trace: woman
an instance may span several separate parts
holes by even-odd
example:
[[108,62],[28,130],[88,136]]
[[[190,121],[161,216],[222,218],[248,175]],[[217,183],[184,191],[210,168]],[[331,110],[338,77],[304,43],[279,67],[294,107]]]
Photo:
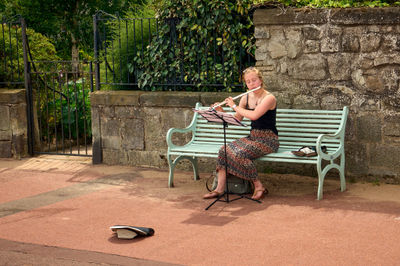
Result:
[[[258,158],[266,154],[276,152],[279,146],[278,136],[278,132],[276,128],[276,98],[269,92],[265,88],[262,77],[258,69],[254,67],[249,67],[243,73],[243,79],[248,89],[251,90],[260,87],[260,88],[242,97],[237,106],[231,97],[225,99],[227,105],[236,112],[235,116],[239,121],[245,117],[251,120],[251,128],[250,135],[227,144],[227,167],[229,174],[254,182],[254,193],[251,199],[259,200],[266,194],[266,190],[258,179],[257,171],[253,161]],[[225,168],[225,150],[223,145],[219,151],[216,170],[218,174],[218,185],[215,190],[208,193],[203,196],[204,199],[216,198],[224,193],[227,174]],[[221,107],[217,107],[216,111],[223,111]]]

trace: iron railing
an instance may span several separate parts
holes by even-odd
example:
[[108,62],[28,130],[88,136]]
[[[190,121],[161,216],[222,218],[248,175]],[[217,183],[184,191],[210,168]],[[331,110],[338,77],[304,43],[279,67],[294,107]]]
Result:
[[[28,39],[26,33],[26,25],[24,19],[18,16],[8,19],[3,19],[0,31],[0,85],[5,85],[9,87],[26,87],[28,127],[28,150],[30,155],[45,153],[58,154],[91,156],[91,124],[90,105],[88,93],[94,89],[99,90],[104,86],[116,86],[132,89],[139,89],[139,77],[145,70],[138,61],[149,54],[145,50],[153,44],[153,40],[160,37],[160,27],[169,26],[169,36],[163,36],[172,53],[183,45],[179,36],[186,34],[191,37],[194,33],[189,30],[178,29],[178,19],[172,19],[161,22],[154,18],[128,18],[124,19],[99,12],[93,18],[94,42],[94,62],[46,61],[35,61],[30,57]],[[212,87],[221,91],[226,84],[216,77],[216,65],[224,65],[225,60],[224,53],[216,42],[216,35],[211,41],[199,42],[195,44],[199,48],[204,48],[212,60],[201,63],[199,59],[203,54],[195,54],[191,65],[183,67],[180,62],[177,71],[172,73],[166,81],[152,85],[160,87],[164,90],[180,90],[200,85],[195,80],[185,78],[186,71],[185,67],[206,76],[206,80],[202,82],[201,86]],[[237,65],[237,76],[229,77],[222,72],[218,75],[224,79],[229,78],[231,87],[243,87],[238,78],[244,68],[254,63],[252,56],[239,48],[239,55]]]
[[[96,71],[96,85],[100,90],[100,86],[107,85],[123,87],[131,89],[140,89],[138,80],[141,74],[146,71],[138,62],[146,56],[152,56],[144,51],[152,45],[152,41],[159,37],[159,29],[166,24],[169,28],[169,36],[162,36],[168,44],[171,53],[179,53],[174,50],[182,49],[182,35],[193,36],[193,42],[197,38],[195,32],[187,29],[178,28],[179,19],[171,19],[160,21],[154,18],[121,18],[98,12],[93,18],[95,67]],[[175,72],[170,75],[168,79],[160,83],[154,83],[153,86],[162,87],[162,90],[181,90],[187,87],[199,87],[199,80],[187,78],[189,76],[203,76],[200,86],[217,88],[222,90],[228,79],[231,87],[242,87],[240,80],[241,71],[248,66],[254,65],[254,57],[242,47],[238,47],[238,54],[234,76],[224,73],[224,68],[218,70],[216,66],[223,66],[226,60],[223,50],[216,40],[215,31],[212,40],[194,43],[199,50],[207,51],[207,56],[212,60],[199,60],[204,54],[197,52],[193,57],[192,64],[184,66],[181,62]],[[189,68],[194,75],[187,75]]]
[[26,66],[24,59],[27,58],[26,39],[24,39],[26,27],[23,18],[20,16],[15,16],[10,18],[2,18],[0,29],[0,61],[1,59],[0,68],[0,85],[15,86],[24,87]]
[[94,40],[94,51],[96,75],[96,85],[99,90],[101,85],[129,86],[137,89],[138,82],[138,78],[137,74],[139,69],[135,61],[137,54],[143,54],[146,46],[150,43],[153,36],[158,34],[158,21],[154,18],[120,18],[101,12],[95,15],[93,20]]

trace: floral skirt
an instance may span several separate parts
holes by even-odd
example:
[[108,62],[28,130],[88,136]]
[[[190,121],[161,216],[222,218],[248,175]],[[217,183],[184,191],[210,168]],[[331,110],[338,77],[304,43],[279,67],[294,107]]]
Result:
[[[253,180],[258,177],[256,168],[253,161],[258,158],[270,153],[277,152],[279,145],[278,137],[272,130],[264,130],[252,129],[249,136],[239,139],[227,144],[226,151],[227,149],[227,167],[228,173],[246,180]],[[225,159],[225,151],[224,145],[220,148],[217,163],[216,170],[225,169],[226,162]]]

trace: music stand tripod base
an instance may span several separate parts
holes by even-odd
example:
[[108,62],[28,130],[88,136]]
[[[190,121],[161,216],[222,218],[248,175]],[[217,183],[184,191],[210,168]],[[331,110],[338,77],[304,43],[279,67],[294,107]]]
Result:
[[[226,141],[226,128],[228,123],[234,125],[242,126],[246,126],[233,116],[234,115],[223,113],[225,112],[219,112],[213,109],[207,110],[193,110],[198,113],[202,116],[209,122],[223,123],[224,148],[225,150],[225,162],[227,162]],[[221,201],[229,203],[230,201],[234,201],[239,199],[244,198],[261,203],[261,201],[246,197],[246,196],[242,195],[234,194],[240,196],[232,200],[229,200],[228,178],[226,178],[226,188],[223,194],[219,195],[216,200],[215,200],[204,210],[207,210],[218,201]],[[227,163],[225,163],[225,171],[226,175],[228,174],[227,167]],[[224,200],[220,199],[224,196]]]
[[[229,193],[225,192],[219,196],[209,205],[204,209],[207,210],[218,201],[227,202],[227,203],[244,198],[260,203],[262,202],[259,200],[253,199],[248,197],[244,195],[238,194],[234,194],[233,192],[233,195],[237,195],[238,197],[234,199],[230,200],[229,199]],[[226,198],[226,199],[221,200],[222,197],[224,197],[224,199],[226,195]]]

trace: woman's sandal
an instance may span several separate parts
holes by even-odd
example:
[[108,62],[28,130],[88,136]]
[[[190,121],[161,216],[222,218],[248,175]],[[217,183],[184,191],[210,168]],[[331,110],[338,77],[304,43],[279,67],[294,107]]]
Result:
[[[264,198],[264,196],[268,194],[268,190],[265,188],[261,189],[254,190],[254,192],[251,198],[251,199],[255,200],[259,200],[263,198]],[[258,192],[262,192],[261,194]],[[256,196],[259,195],[258,197]]]
[[[311,149],[314,152],[308,153],[306,153],[305,156],[308,157],[317,156],[318,154],[316,150],[316,147],[314,146],[312,146]],[[321,151],[324,153],[326,153],[327,149],[327,147],[325,146],[321,146]]]
[[295,151],[292,151],[292,152],[294,155],[303,157],[304,156],[311,157],[309,156],[314,156],[314,152],[316,156],[317,155],[315,151],[315,150],[316,149],[311,146],[305,146],[301,147],[299,150]]
[[216,198],[222,195],[223,193],[224,192],[219,192],[215,190],[213,191],[212,191],[208,193],[203,196],[203,199],[209,199]]
[[[300,149],[296,151],[292,151],[292,152],[294,155],[303,157],[304,156],[308,157],[317,156],[318,154],[316,151],[316,147],[314,146],[304,146],[300,148]],[[327,147],[325,146],[321,146],[321,149],[323,153],[326,153],[327,149]]]

